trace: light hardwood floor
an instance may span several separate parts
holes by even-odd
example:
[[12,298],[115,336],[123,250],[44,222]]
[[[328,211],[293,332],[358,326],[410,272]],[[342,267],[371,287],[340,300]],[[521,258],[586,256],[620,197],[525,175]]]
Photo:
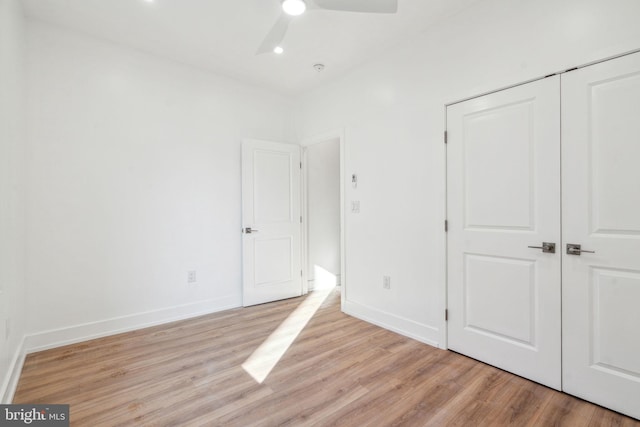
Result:
[[[553,390],[452,352],[436,349],[345,315],[339,309],[340,292],[334,291],[325,299],[322,293],[250,308],[237,309],[32,354],[27,358],[13,403],[70,403],[72,426],[251,426],[319,425],[360,426],[436,426],[449,425],[472,426],[506,425],[525,426],[640,426],[640,422]],[[288,344],[288,336],[311,315],[311,319],[260,385],[242,366],[263,342],[266,360],[277,357],[280,345]],[[265,361],[258,368],[269,368]]]

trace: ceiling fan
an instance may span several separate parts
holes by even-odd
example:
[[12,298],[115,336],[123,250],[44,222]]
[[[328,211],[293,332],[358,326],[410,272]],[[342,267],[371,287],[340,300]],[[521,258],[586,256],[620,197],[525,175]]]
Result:
[[260,54],[271,52],[282,53],[283,51],[281,44],[286,34],[289,24],[295,17],[300,15],[308,9],[319,9],[339,11],[371,13],[396,13],[398,8],[398,0],[282,0],[282,13],[260,46],[256,54]]

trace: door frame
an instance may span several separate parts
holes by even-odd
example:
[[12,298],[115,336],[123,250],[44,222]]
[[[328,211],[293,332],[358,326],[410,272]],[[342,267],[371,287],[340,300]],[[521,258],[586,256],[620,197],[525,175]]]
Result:
[[339,179],[340,185],[340,274],[341,296],[341,308],[343,311],[347,293],[346,260],[346,253],[345,194],[345,134],[344,127],[302,139],[300,143],[302,150],[302,180],[301,184],[302,194],[302,211],[303,223],[302,232],[303,294],[308,293],[308,276],[309,278],[308,265],[309,250],[308,243],[308,185],[307,148],[313,145],[335,139],[339,139],[340,175]]

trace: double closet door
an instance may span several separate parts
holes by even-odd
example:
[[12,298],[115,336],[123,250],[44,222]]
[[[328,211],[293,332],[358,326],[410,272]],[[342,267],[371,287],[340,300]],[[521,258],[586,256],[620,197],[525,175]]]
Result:
[[640,54],[632,54],[453,105],[447,108],[448,288],[448,345],[451,349],[522,376],[640,419]]

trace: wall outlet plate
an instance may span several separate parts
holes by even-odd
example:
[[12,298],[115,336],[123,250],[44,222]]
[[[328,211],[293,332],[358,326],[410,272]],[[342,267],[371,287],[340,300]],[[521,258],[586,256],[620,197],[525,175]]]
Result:
[[383,288],[386,289],[390,289],[391,287],[391,280],[390,276],[383,276]]
[[196,283],[197,279],[196,278],[196,271],[189,271],[188,274],[188,283]]

